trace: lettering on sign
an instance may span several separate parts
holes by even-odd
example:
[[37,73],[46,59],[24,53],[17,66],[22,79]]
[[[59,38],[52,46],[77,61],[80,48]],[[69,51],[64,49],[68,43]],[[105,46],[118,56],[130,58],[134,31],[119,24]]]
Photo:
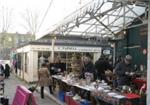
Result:
[[101,52],[101,48],[97,48],[87,47],[77,47],[71,46],[73,47],[69,46],[59,46],[54,49],[57,51],[64,51],[73,52],[71,51],[78,52]]
[[[101,52],[101,48],[99,47],[83,47],[69,46],[55,46],[54,49],[56,51],[58,51],[62,52],[60,51],[67,52],[65,51],[70,52]],[[46,51],[49,51],[53,49],[46,47],[44,47],[42,48],[38,47],[31,47],[31,50]]]

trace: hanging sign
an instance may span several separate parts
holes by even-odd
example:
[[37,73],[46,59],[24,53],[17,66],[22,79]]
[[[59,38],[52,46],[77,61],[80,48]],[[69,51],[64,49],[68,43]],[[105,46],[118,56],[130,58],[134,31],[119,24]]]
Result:
[[29,103],[33,103],[30,105],[37,105],[35,101],[34,97],[31,91],[29,91],[26,87],[22,86],[17,86],[16,92],[12,105],[29,105]]

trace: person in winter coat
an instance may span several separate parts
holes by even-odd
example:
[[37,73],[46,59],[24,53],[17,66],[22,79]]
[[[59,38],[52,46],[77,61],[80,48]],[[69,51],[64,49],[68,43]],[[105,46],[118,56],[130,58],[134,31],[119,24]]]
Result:
[[4,68],[2,64],[0,64],[0,76],[4,76]]
[[50,94],[53,94],[52,90],[52,86],[50,85],[52,85],[52,81],[49,70],[48,69],[46,64],[44,62],[41,66],[41,67],[38,71],[38,79],[39,85],[41,88],[41,98],[44,98],[44,88],[45,86],[49,87]]
[[115,68],[115,72],[117,77],[118,86],[129,85],[130,85],[130,80],[131,82],[130,78],[131,80],[130,76],[130,72],[132,71],[130,64],[131,64],[132,56],[130,55],[126,55],[123,62],[118,63]]
[[91,59],[91,56],[87,54],[87,55],[83,57],[83,65],[81,73],[80,78],[84,78],[85,79],[86,78],[86,74],[89,73],[93,75],[93,79],[95,79],[96,75],[95,77],[96,73],[95,68],[93,63]]
[[109,59],[108,61],[107,59],[103,54],[95,63],[95,67],[97,71],[97,79],[103,80],[108,83],[109,83],[109,81],[106,74],[105,74],[107,70],[111,70],[112,72],[112,67],[109,63]]
[[4,74],[5,72],[5,78],[9,78],[10,74],[10,66],[7,64],[5,64],[5,69]]
[[2,64],[0,64],[0,81],[3,81],[5,79],[4,68]]

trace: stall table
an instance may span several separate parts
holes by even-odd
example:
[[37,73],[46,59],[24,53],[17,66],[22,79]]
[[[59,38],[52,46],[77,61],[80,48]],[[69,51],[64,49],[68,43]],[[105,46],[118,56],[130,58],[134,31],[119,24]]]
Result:
[[[104,102],[108,105],[140,105],[140,96],[133,93],[132,94],[130,93],[122,93],[114,91],[110,91],[112,90],[105,92],[107,91],[103,91],[93,90],[95,89],[89,86],[90,85],[87,85],[83,86],[78,84],[80,83],[72,83],[68,82],[65,78],[59,75],[60,76],[55,75],[51,76],[56,80],[59,81],[62,88],[61,89],[65,90],[63,91],[68,91],[70,90],[65,87],[69,86],[74,87],[79,91],[79,90],[81,91],[83,90],[89,92],[90,97],[95,98],[93,99],[98,100],[98,102],[104,101],[102,102]],[[93,102],[92,105],[94,105]],[[76,90],[75,92],[77,92]]]

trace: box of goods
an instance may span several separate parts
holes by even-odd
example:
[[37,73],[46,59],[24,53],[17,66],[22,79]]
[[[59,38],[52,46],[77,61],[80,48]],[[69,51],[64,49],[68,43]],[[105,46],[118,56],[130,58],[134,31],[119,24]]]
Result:
[[58,93],[58,97],[61,102],[65,102],[65,92],[63,91],[59,91]]
[[70,105],[70,101],[71,97],[66,95],[65,96],[65,103],[68,105]]
[[70,104],[68,105],[80,105],[80,102],[75,100],[72,98],[70,98]]
[[80,105],[92,105],[90,101],[86,100],[82,100],[81,102],[80,100]]
[[70,99],[72,98],[73,94],[72,92],[66,92],[65,95],[65,103],[68,105],[70,105]]

